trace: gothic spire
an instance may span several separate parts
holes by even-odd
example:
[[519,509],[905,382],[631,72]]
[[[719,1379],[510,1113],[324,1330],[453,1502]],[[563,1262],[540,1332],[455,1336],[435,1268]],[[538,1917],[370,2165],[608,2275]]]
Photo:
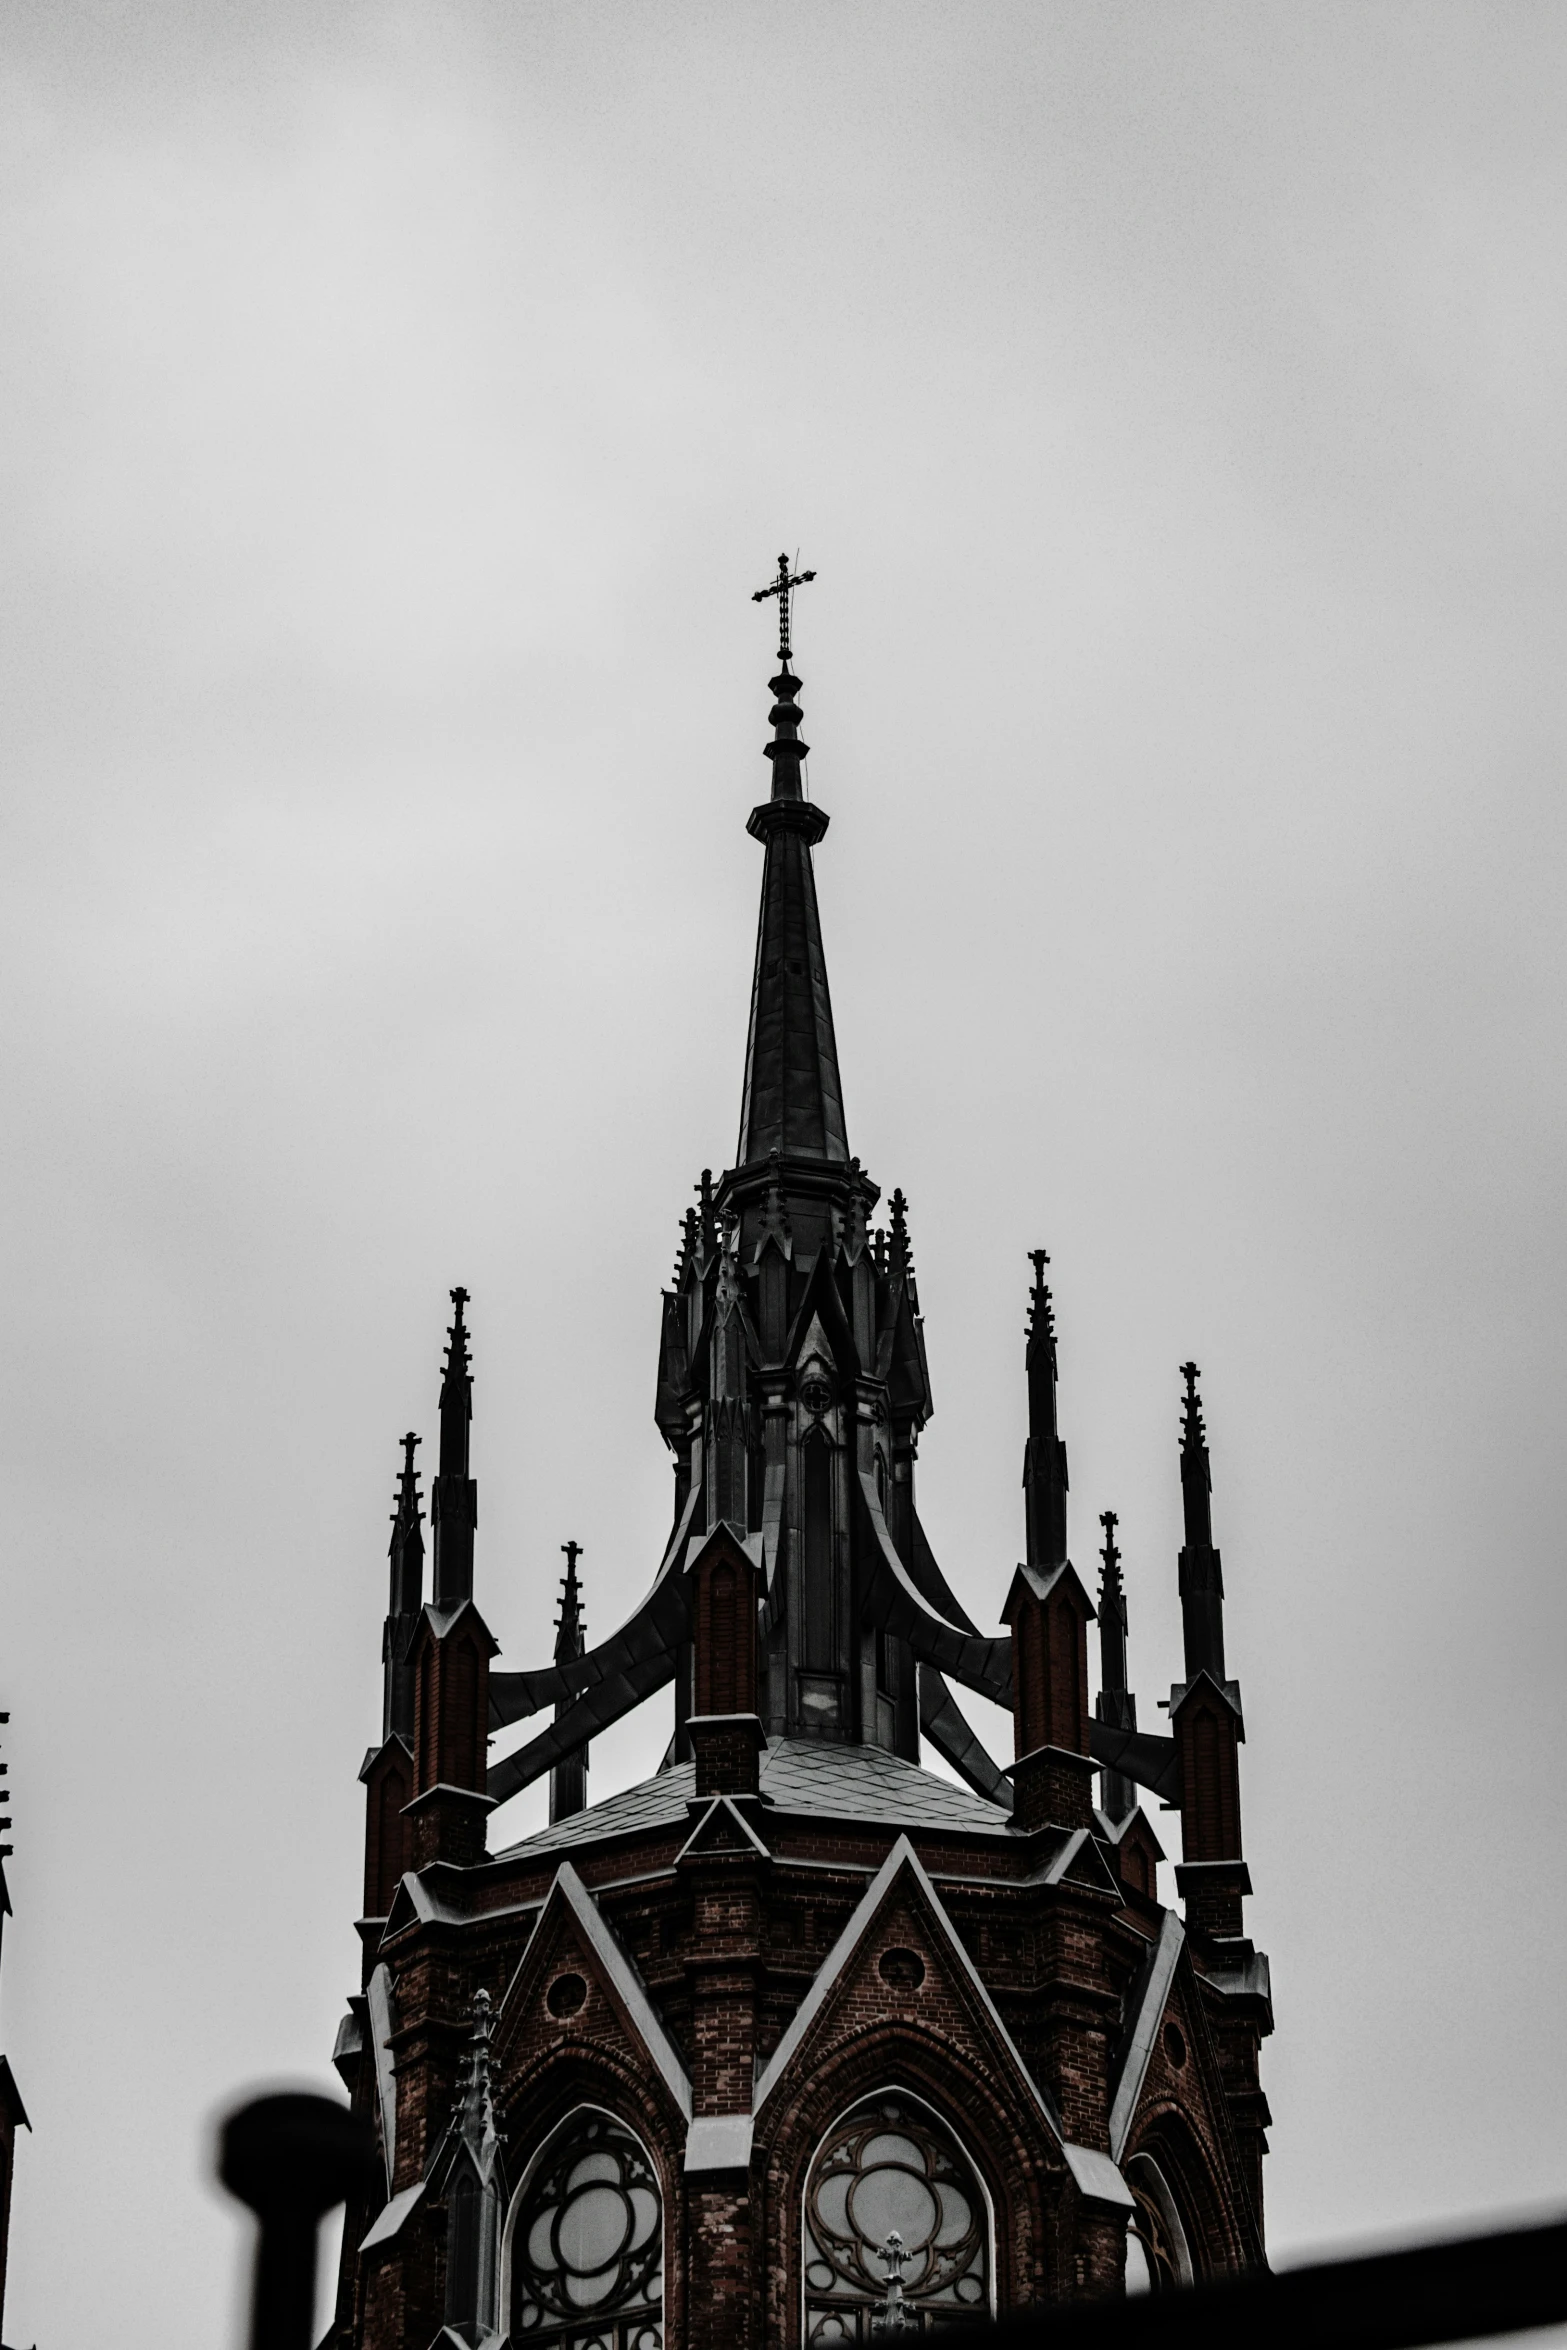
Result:
[[414,1454],[422,1439],[411,1430],[401,1439],[404,1455],[396,1502],[391,1521],[393,1529],[389,1547],[390,1577],[389,1613],[396,1617],[417,1614],[422,1604],[424,1545],[422,1531],[422,1513]]
[[771,681],[773,741],[764,749],[773,769],[770,798],[752,811],[746,828],[766,848],[737,1162],[741,1169],[767,1160],[772,1152],[846,1165],[849,1155],[811,852],[827,830],[827,813],[805,798],[802,765],[809,748],[800,738],[799,679],[790,668],[789,594],[813,573],[792,574],[781,556],[779,578],[756,598],[777,595],[780,606],[780,669]]
[[1180,1366],[1186,1389],[1182,1401],[1181,1468],[1185,1546],[1192,1548],[1209,1548],[1212,1544],[1211,1511],[1211,1466],[1208,1455],[1201,1398],[1196,1387],[1200,1368],[1191,1360]]
[[1220,1683],[1225,1679],[1222,1569],[1219,1551],[1213,1546],[1211,1518],[1211,1472],[1195,1361],[1181,1365],[1185,1386],[1180,1454],[1185,1539],[1179,1560],[1179,1587],[1182,1606],[1185,1668],[1188,1681],[1204,1670]]
[[[572,1665],[584,1654],[586,1645],[581,1592],[576,1564],[583,1547],[572,1539],[561,1546],[567,1564],[562,1578],[554,1655],[556,1668]],[[551,1825],[586,1809],[589,1749],[585,1742],[551,1767],[549,1816]],[[558,1700],[554,1712],[557,1722],[570,1709],[571,1699]]]
[[582,1611],[581,1589],[577,1574],[577,1562],[583,1547],[573,1540],[560,1546],[568,1562],[561,1582],[560,1605],[554,1654],[555,1665],[562,1666],[574,1662],[585,1653],[585,1629]]
[[1029,1419],[1023,1478],[1026,1502],[1027,1564],[1049,1570],[1067,1559],[1067,1502],[1068,1480],[1066,1449],[1058,1434],[1056,1338],[1051,1293],[1044,1280],[1044,1267],[1050,1262],[1047,1250],[1029,1251],[1034,1270],[1034,1288],[1031,1296],[1026,1349]]
[[448,1333],[448,1348],[439,1400],[440,1427],[438,1469],[432,1490],[431,1519],[434,1537],[434,1605],[451,1608],[472,1597],[474,1532],[476,1525],[476,1485],[469,1474],[469,1439],[472,1408],[472,1383],[464,1312],[469,1293],[459,1286],[449,1293],[456,1312]]
[[1102,1688],[1108,1693],[1121,1694],[1127,1692],[1127,1611],[1121,1571],[1121,1554],[1115,1540],[1115,1529],[1119,1521],[1115,1511],[1104,1511],[1099,1518],[1105,1537],[1101,1553],[1099,1616]]
[[[1119,1550],[1114,1537],[1118,1519],[1115,1511],[1104,1511],[1100,1520],[1104,1532],[1098,1613],[1101,1688],[1095,1711],[1098,1719],[1117,1728],[1130,1730],[1136,1727],[1136,1701],[1128,1686],[1127,1643],[1128,1621]],[[1102,1772],[1102,1810],[1115,1825],[1130,1815],[1138,1800],[1134,1783],[1119,1773],[1108,1769]]]
[[421,1439],[411,1431],[402,1438],[404,1454],[389,1545],[389,1603],[383,1641],[384,1685],[382,1742],[396,1734],[411,1746],[414,1726],[414,1680],[412,1649],[423,1601],[424,1542],[414,1453]]

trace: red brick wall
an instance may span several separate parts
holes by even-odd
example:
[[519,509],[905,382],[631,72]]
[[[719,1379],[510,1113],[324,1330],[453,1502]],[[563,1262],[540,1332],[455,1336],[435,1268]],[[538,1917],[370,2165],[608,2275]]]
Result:
[[[667,2340],[731,2350],[799,2350],[801,2206],[808,2163],[834,2119],[863,2096],[890,2086],[926,2100],[970,2155],[994,2209],[994,2285],[1002,2308],[1115,2288],[1123,2256],[1121,2222],[1082,2205],[1043,2113],[940,1926],[908,1878],[895,1889],[760,2117],[749,2175],[684,2178],[685,2120],[559,1898],[538,1930],[526,1905],[549,1892],[555,1855],[441,1876],[442,1899],[472,1905],[471,1923],[410,1925],[385,1947],[397,1991],[398,2186],[418,2180],[451,2115],[474,1988],[482,1981],[499,2004],[494,2054],[510,2184],[573,2106],[592,2102],[623,2120],[646,2144],[665,2196]],[[745,2111],[755,2070],[777,2044],[891,1841],[891,1831],[828,1818],[780,1820],[763,1806],[752,1812],[773,1851],[674,1863],[690,1821],[576,1853],[577,1865],[686,2064],[698,2114]],[[950,1833],[917,1838],[940,1899],[1027,2067],[1056,2103],[1069,2138],[1105,2148],[1114,2055],[1159,1915],[1132,1911],[1106,1889],[1022,1881],[1033,1863],[1018,1845]],[[1218,2274],[1245,2266],[1257,2241],[1253,2179],[1261,2162],[1255,2028],[1183,1962],[1173,2006],[1187,2054],[1180,2068],[1157,2046],[1131,2143],[1154,2152],[1179,2199],[1200,2265]],[[350,2252],[342,2350],[425,2350],[442,2322],[444,2215],[422,2206],[393,2248],[358,2274]],[[550,2013],[548,1987],[564,1969],[583,1975],[588,1995],[573,2015]],[[884,1978],[879,1961],[894,1946],[919,1955],[924,1981]]]
[[1180,1706],[1175,1723],[1181,1765],[1183,1858],[1193,1863],[1238,1858],[1242,1851],[1239,1794],[1238,1745],[1239,1724],[1233,1711],[1216,1692],[1210,1695],[1200,1682],[1196,1692]]

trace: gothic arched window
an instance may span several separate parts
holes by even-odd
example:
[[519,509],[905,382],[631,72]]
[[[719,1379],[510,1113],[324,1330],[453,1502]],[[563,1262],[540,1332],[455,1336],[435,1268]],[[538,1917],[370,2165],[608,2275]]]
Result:
[[451,2179],[447,2192],[447,2272],[446,2313],[448,2324],[461,2331],[477,2327],[482,2334],[495,2332],[497,2220],[496,2191],[494,2181],[482,2181],[467,2161],[462,2161]]
[[663,2250],[662,2201],[656,2173],[642,2143],[620,2123],[597,2109],[583,2109],[569,2117],[541,2152],[515,2201],[509,2238],[509,2313],[512,2350],[532,2341],[556,2350],[663,2350]]
[[1125,2165],[1125,2177],[1135,2199],[1135,2209],[1127,2225],[1125,2288],[1128,2295],[1164,2291],[1193,2282],[1194,2272],[1186,2233],[1167,2181],[1157,2163],[1147,2154],[1138,2154]]
[[834,2124],[812,2161],[806,2188],[802,2247],[806,2350],[825,2350],[828,2345],[871,2342],[877,2317],[901,2299],[903,2327],[924,2332],[943,2319],[986,2314],[991,2301],[988,2211],[979,2181],[956,2141],[918,2101],[894,2090],[867,2099]]

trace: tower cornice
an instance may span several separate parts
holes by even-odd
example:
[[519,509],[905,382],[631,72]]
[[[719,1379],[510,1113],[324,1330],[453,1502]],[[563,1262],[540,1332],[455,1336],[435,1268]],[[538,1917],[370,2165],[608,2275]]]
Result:
[[755,805],[748,818],[746,828],[750,836],[764,843],[782,833],[797,833],[812,847],[818,844],[829,828],[830,819],[827,811],[814,802],[804,800],[774,799]]

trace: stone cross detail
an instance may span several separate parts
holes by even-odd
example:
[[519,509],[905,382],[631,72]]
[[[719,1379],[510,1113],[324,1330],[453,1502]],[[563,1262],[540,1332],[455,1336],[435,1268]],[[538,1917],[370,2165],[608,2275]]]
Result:
[[872,2333],[876,2338],[920,2331],[919,2318],[905,2301],[902,2272],[908,2256],[899,2233],[893,2230],[880,2251],[887,2270],[886,2295],[872,2317]]

